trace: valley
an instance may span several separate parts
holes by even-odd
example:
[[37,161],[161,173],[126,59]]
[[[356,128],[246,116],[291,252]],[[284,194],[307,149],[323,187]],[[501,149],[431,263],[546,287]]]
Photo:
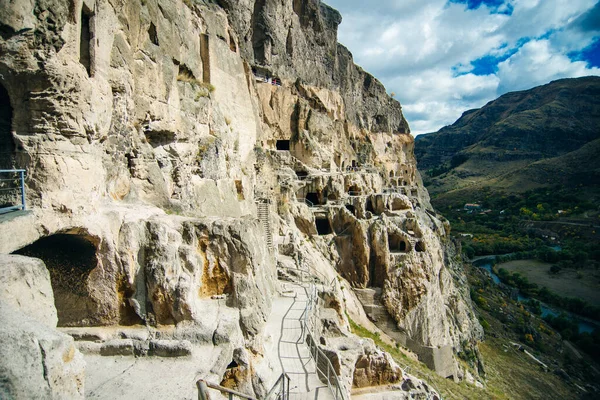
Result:
[[[486,346],[481,346],[482,354],[487,348],[489,360],[496,354],[501,359],[513,350],[511,342],[533,354],[572,387],[589,389],[598,378],[599,367],[594,363],[600,353],[600,296],[600,183],[597,158],[600,153],[599,107],[600,80],[597,76],[556,81],[527,91],[509,93],[477,110],[468,111],[454,124],[434,133],[417,137],[415,149],[419,168],[435,209],[449,220],[454,240],[460,242],[463,255],[470,260],[478,260],[466,270],[472,290],[471,296],[486,334]],[[552,389],[555,398],[587,398],[592,395],[586,390],[568,395],[558,395],[558,389]],[[532,375],[517,380],[525,387],[536,382]]]

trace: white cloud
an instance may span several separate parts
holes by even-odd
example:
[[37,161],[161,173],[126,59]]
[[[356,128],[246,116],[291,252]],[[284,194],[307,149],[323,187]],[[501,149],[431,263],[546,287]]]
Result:
[[[558,78],[600,74],[599,69],[588,69],[585,63],[571,61],[566,54],[572,51],[579,51],[592,43],[594,36],[573,26],[579,17],[595,5],[598,0],[509,0],[497,10],[513,8],[512,16],[494,12],[485,6],[469,11],[464,4],[450,3],[446,0],[382,0],[375,2],[352,0],[325,0],[329,4],[342,12],[343,18],[338,39],[352,51],[356,62],[383,82],[390,93],[395,91],[414,134],[430,132],[452,123],[467,109],[478,107],[508,91],[529,88]],[[471,62],[488,55],[504,58],[512,55],[499,65],[497,74],[476,76],[471,73]]]
[[499,64],[499,70],[497,75],[500,80],[499,91],[502,92],[520,90],[543,84],[553,80],[569,77],[578,77],[595,74],[600,76],[600,69],[596,68],[588,69],[586,63],[581,61],[571,61],[566,55],[554,51],[549,40],[539,40],[526,43],[518,52],[505,61]]

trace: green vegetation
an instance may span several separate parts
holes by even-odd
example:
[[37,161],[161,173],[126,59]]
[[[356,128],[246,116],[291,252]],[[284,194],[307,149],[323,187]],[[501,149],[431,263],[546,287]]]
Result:
[[[597,334],[577,334],[577,326],[564,315],[555,322],[553,318],[541,319],[542,307],[539,301],[533,300],[522,303],[513,299],[514,292],[494,283],[483,269],[468,265],[467,270],[471,291],[471,296],[476,306],[475,308],[486,334],[486,343],[479,346],[486,366],[486,376],[488,385],[502,385],[511,374],[520,393],[508,397],[544,398],[539,395],[544,392],[546,385],[552,385],[556,377],[552,372],[559,370],[565,371],[572,380],[562,380],[557,390],[567,390],[574,383],[585,385],[598,380],[595,370],[590,368],[591,358],[586,355],[580,360],[575,360],[571,354],[565,350],[563,340],[568,339],[588,354],[596,358],[598,347],[596,340]],[[552,365],[550,373],[542,374],[537,367],[530,366],[530,372],[518,367],[519,371],[513,370],[511,363],[519,364],[518,354],[524,354],[515,350],[514,342],[519,342],[540,360],[548,365]],[[492,383],[490,370],[495,370],[498,366],[502,366],[499,371],[502,375],[497,382]],[[551,392],[558,398],[568,398],[560,396],[552,387]],[[569,398],[579,398],[579,394],[571,392]],[[533,390],[527,395],[523,394],[528,390]]]
[[[488,190],[482,191],[479,198],[471,201],[478,201],[482,209],[469,212],[463,209],[464,203],[450,205],[440,210],[451,223],[452,228],[455,232],[468,234],[473,236],[462,238],[464,252],[470,258],[478,255],[501,254],[517,252],[523,253],[518,257],[525,258],[535,257],[544,261],[555,262],[552,258],[553,250],[546,247],[552,243],[550,236],[543,239],[544,233],[530,226],[529,222],[540,221],[557,221],[565,217],[586,213],[598,213],[598,205],[584,199],[577,190],[569,190],[559,187],[550,189],[539,189],[526,192],[521,195],[497,195]],[[584,238],[574,230],[566,238],[568,247],[559,256],[563,262],[561,267],[568,268],[575,263],[581,263],[592,259],[600,261],[600,249],[590,244],[585,244]]]
[[[410,374],[424,380],[438,391],[444,399],[479,399],[484,400],[524,399],[539,398],[540,393],[553,393],[557,398],[566,399],[578,398],[569,385],[551,372],[544,372],[528,357],[521,352],[506,346],[503,340],[489,336],[485,342],[479,344],[479,351],[484,361],[486,372],[484,379],[484,389],[478,388],[463,381],[455,383],[451,380],[442,378],[427,368],[424,364],[409,357],[399,348],[386,343],[377,335],[348,318],[353,333],[359,336],[372,339],[378,347],[387,352]],[[464,359],[473,359],[476,355],[471,349],[461,353],[459,361],[462,368],[469,367]]]
[[511,286],[518,288],[520,292],[527,296],[532,297],[551,305],[555,306],[573,313],[577,314],[597,320],[600,320],[600,307],[590,304],[579,298],[571,298],[558,296],[550,291],[545,287],[539,288],[537,284],[529,282],[527,278],[518,273],[511,273],[503,268],[497,270],[497,274],[501,281]]
[[600,356],[600,330],[596,329],[591,334],[587,332],[579,333],[578,325],[564,313],[557,316],[547,315],[544,319],[546,322],[560,333],[561,337],[574,343],[585,352],[596,359]]
[[453,156],[449,163],[446,163],[436,167],[431,168],[426,171],[426,176],[431,177],[436,177],[441,175],[463,164],[468,160],[468,156],[464,154],[458,154]]

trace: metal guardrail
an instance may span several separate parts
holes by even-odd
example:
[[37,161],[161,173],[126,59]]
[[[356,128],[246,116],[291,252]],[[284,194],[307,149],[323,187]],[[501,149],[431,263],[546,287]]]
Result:
[[[219,385],[208,382],[200,378],[196,383],[198,390],[198,400],[209,400],[208,392],[207,388],[211,388],[217,390],[227,395],[229,400],[233,400],[234,396],[240,398],[247,400],[258,400],[257,398]],[[277,380],[269,392],[265,397],[264,400],[289,400],[289,389],[290,377],[284,373]]]
[[[309,348],[309,353],[315,362],[317,376],[321,379],[326,379],[327,386],[333,395],[335,400],[348,400],[348,399],[330,360],[326,355],[319,347],[316,340],[317,317],[315,312],[319,299],[316,286],[314,281],[321,281],[323,286],[326,286],[327,280],[323,274],[317,271],[313,271],[322,277],[314,276],[308,271],[298,269],[282,267],[283,269],[288,270],[299,276],[302,283],[309,283],[309,299],[300,319],[302,331],[302,337],[306,339],[306,343]],[[207,388],[211,388],[217,390],[227,395],[230,400],[237,397],[247,400],[259,400],[252,396],[200,379],[196,383],[198,390],[198,400],[209,400]],[[289,376],[284,372],[277,380],[269,392],[264,398],[264,400],[289,400],[290,380]],[[335,276],[327,286],[333,288],[337,285],[337,280]],[[324,368],[319,366],[319,360],[326,365]]]
[[[26,170],[22,169],[16,169],[12,170],[0,170],[0,206],[0,215],[8,212],[26,209],[25,184],[24,183]],[[21,204],[15,204],[13,203],[20,203]]]
[[[333,367],[330,360],[324,352],[318,346],[316,331],[317,325],[317,318],[315,314],[316,307],[318,303],[318,296],[316,286],[311,281],[310,288],[309,300],[303,314],[301,321],[303,337],[306,337],[306,343],[309,348],[309,352],[315,363],[317,375],[321,380],[326,379],[327,386],[333,395],[335,400],[348,400],[345,392]],[[324,370],[319,364],[319,360],[325,364]]]
[[282,86],[281,80],[279,78],[275,77],[270,77],[264,74],[258,73],[254,73],[255,80],[259,81],[260,82],[267,83],[271,84],[275,86]]
[[305,198],[297,198],[298,203],[299,202],[303,202],[310,207],[315,207],[315,204],[309,200]]
[[[335,400],[348,400],[334,368],[326,354],[319,348],[318,344],[316,331],[317,327],[317,317],[315,314],[319,299],[315,282],[320,281],[323,286],[335,289],[338,283],[335,276],[327,285],[327,279],[323,274],[318,271],[309,271],[293,268],[279,267],[300,276],[301,282],[309,284],[309,298],[301,317],[302,337],[306,339],[306,343],[309,349],[309,352],[315,363],[317,376],[321,379],[326,379],[327,385],[333,395]],[[325,364],[325,367],[320,366],[319,361]],[[316,274],[315,276],[311,272]]]
[[290,377],[286,373],[282,373],[271,389],[265,398],[265,400],[288,400],[290,396],[289,397],[290,383]]

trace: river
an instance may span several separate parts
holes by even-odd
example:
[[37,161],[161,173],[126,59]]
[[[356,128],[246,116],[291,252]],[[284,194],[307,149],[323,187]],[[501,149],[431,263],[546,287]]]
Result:
[[[542,317],[549,315],[556,316],[560,315],[561,311],[578,324],[578,330],[580,334],[585,332],[592,333],[600,324],[594,322],[588,319],[585,319],[569,312],[553,307],[552,307],[540,302],[542,313]],[[497,256],[493,256],[478,257],[472,260],[473,265],[484,269],[488,271],[492,279],[495,284],[500,284],[501,282],[500,278],[493,272],[492,265],[492,261]],[[530,298],[519,294],[517,298],[518,302],[525,302],[531,299]]]

